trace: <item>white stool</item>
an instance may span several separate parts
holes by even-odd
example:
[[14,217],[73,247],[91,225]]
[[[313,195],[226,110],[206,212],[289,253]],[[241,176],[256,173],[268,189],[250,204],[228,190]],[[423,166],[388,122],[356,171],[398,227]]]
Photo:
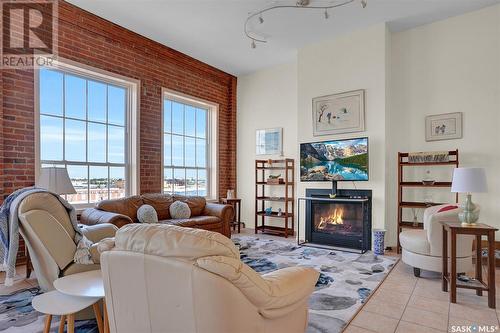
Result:
[[66,295],[55,290],[37,296],[33,298],[32,303],[33,308],[37,311],[46,314],[44,333],[49,333],[53,314],[54,315],[59,315],[61,318],[59,329],[59,333],[65,332],[64,331],[65,322],[67,318],[67,333],[74,333],[74,327],[75,313],[76,313],[92,305],[95,313],[99,329],[100,327],[99,322],[101,317],[98,302],[101,298],[85,297],[79,297]]

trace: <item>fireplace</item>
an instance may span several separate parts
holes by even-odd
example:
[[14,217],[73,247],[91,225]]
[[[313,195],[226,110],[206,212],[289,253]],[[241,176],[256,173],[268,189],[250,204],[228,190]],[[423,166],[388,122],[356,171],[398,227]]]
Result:
[[371,245],[371,190],[338,190],[336,198],[330,198],[331,191],[327,189],[306,189],[306,242],[311,244],[322,245],[358,250],[364,252],[370,249]]

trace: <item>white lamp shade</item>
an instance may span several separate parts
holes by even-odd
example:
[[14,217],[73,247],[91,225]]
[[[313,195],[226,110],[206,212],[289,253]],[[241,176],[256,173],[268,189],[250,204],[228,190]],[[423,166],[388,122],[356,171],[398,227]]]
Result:
[[38,187],[46,189],[57,194],[75,194],[76,192],[72,184],[70,179],[66,168],[49,167],[45,168],[41,168],[41,171],[38,183]]
[[451,192],[464,193],[478,193],[487,192],[487,184],[485,170],[484,168],[454,168],[453,178]]

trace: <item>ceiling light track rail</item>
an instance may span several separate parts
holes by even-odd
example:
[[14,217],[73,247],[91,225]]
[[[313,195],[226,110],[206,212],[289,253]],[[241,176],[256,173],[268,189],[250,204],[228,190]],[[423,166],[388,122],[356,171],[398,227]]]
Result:
[[[330,17],[328,10],[347,5],[358,0],[346,0],[342,2],[328,5],[321,6],[317,5],[310,5],[310,0],[298,0],[295,5],[289,5],[285,4],[273,5],[269,7],[256,11],[250,14],[247,18],[244,24],[244,32],[247,38],[251,39],[251,47],[256,48],[256,43],[267,43],[267,40],[261,37],[255,36],[248,28],[248,24],[253,18],[258,17],[258,22],[263,25],[264,21],[263,14],[267,12],[279,9],[301,9],[320,10],[324,10],[324,18],[327,19]],[[367,5],[367,0],[361,0],[360,2],[362,7],[365,8]]]

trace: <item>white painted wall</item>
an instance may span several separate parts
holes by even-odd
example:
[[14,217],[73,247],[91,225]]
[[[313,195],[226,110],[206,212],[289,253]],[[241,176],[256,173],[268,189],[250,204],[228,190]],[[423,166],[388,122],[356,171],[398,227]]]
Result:
[[[486,168],[490,193],[473,195],[473,200],[482,206],[481,221],[500,227],[500,129],[500,5],[481,10],[395,34],[393,34],[391,60],[392,67],[391,90],[393,114],[403,115],[392,123],[388,132],[388,142],[404,142],[402,149],[413,151],[451,150],[459,149],[461,166],[477,166]],[[456,140],[425,142],[425,115],[463,111],[464,128],[463,139]],[[396,188],[396,175],[387,176],[388,187]],[[391,215],[387,222],[388,228],[396,229],[396,217]],[[433,198],[451,197],[442,192],[433,194]],[[397,199],[391,195],[386,199],[394,203]],[[397,148],[393,147],[394,162]]]
[[[255,219],[255,159],[279,158],[279,156],[255,156],[255,133],[257,129],[283,127],[283,149],[284,157],[296,159],[297,134],[297,65],[295,61],[294,63],[283,65],[260,71],[250,75],[238,77],[238,87],[237,130],[238,136],[237,183],[238,195],[242,200],[242,219],[248,227],[253,228]],[[279,205],[273,202],[274,207]]]
[[[297,63],[276,67],[238,78],[238,191],[243,200],[243,217],[248,226],[253,227],[254,215],[254,187],[255,128],[284,127],[284,143],[285,155],[298,161],[299,143],[340,138],[368,136],[370,140],[370,182],[356,182],[357,188],[366,188],[374,190],[373,227],[388,229],[387,245],[396,244],[397,151],[426,151],[459,149],[461,166],[486,166],[490,190],[487,194],[474,195],[473,199],[482,206],[481,221],[500,227],[500,156],[500,4],[481,10],[395,34],[389,33],[384,25],[379,25],[331,40],[308,46],[298,51]],[[312,137],[311,105],[314,97],[356,89],[366,89],[366,132],[334,136]],[[462,111],[464,115],[464,137],[460,140],[425,142],[425,115]],[[298,183],[297,196],[304,195],[306,187],[331,187],[325,183]],[[434,197],[453,198],[445,190]],[[340,187],[353,188],[353,183],[342,183]],[[416,192],[413,197],[421,199]]]
[[[348,188],[369,189],[373,190],[373,228],[383,228],[385,219],[385,141],[386,93],[386,45],[387,41],[386,26],[382,24],[328,41],[311,45],[300,50],[298,54],[298,120],[297,135],[298,143],[369,136],[369,182],[339,182],[339,188]],[[365,89],[365,122],[366,132],[314,137],[312,130],[312,98],[352,90]],[[305,196],[305,188],[331,188],[331,183],[325,182],[311,182],[299,183],[298,190],[298,196]],[[300,234],[304,234],[303,223]]]

